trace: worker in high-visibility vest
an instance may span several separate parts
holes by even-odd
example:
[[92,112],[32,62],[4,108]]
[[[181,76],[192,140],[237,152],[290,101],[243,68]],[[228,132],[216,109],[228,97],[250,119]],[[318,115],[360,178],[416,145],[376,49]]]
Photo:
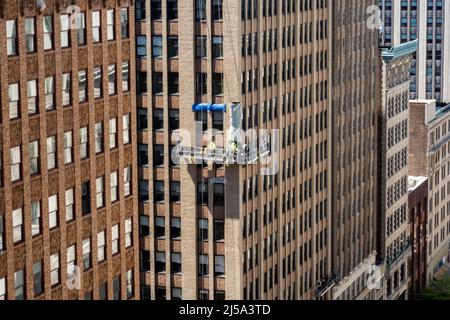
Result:
[[233,157],[233,159],[235,162],[238,154],[238,145],[236,139],[232,142],[232,143],[230,147],[231,153]]
[[206,149],[207,151],[208,152],[209,152],[212,157],[214,157],[216,149],[215,139],[213,136],[212,139],[208,145]]

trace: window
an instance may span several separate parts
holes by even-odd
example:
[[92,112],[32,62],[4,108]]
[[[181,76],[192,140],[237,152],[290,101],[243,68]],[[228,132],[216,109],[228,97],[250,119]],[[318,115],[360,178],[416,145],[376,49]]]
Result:
[[155,292],[155,300],[166,300],[166,288],[164,287],[156,287]]
[[152,36],[152,57],[155,58],[161,58],[163,54],[162,40],[162,36],[154,36],[156,35]]
[[139,202],[145,202],[149,200],[148,185],[148,180],[139,180]]
[[[138,108],[138,130],[147,130],[148,128],[148,120],[147,109],[143,108]],[[155,127],[154,130],[156,130]]]
[[87,182],[83,182],[81,186],[82,198],[81,196],[82,204],[82,214],[85,215],[90,213],[91,212],[90,193],[90,185],[88,180]]
[[214,205],[221,206],[225,205],[224,204],[224,184],[217,183],[215,184],[214,185]]
[[18,208],[20,209],[13,210],[13,238],[14,244],[23,240],[23,215],[22,208]]
[[107,40],[109,41],[114,40],[114,31],[115,33],[114,27],[115,19],[114,12],[115,14],[114,10],[107,10]]
[[41,233],[41,221],[40,202],[36,201],[31,203],[31,224],[32,224],[31,229],[32,237]]
[[119,225],[117,224],[113,226],[112,227],[112,240],[111,244],[112,248],[112,255],[114,255],[118,253],[119,251]]
[[169,82],[168,88],[170,96],[171,95],[178,95],[179,93],[179,73],[173,72],[169,72],[168,79],[168,84]]
[[209,300],[209,290],[205,289],[199,289],[198,295],[198,299],[201,300]]
[[158,20],[162,18],[162,13],[161,0],[151,0],[151,5],[152,19],[154,20]]
[[14,275],[14,282],[15,296],[15,300],[24,300],[25,298],[25,290],[24,277],[25,277],[23,269],[17,270]]
[[181,220],[180,218],[172,217],[171,220],[171,229],[170,234],[172,239],[175,239],[181,237]]
[[155,217],[155,236],[156,238],[160,238],[165,237],[165,222],[164,217]]
[[110,174],[110,178],[111,196],[111,202],[114,202],[118,200],[118,173],[119,172],[115,171]]
[[198,264],[198,276],[203,277],[201,276],[205,276],[209,274],[209,262],[208,255],[201,254],[199,255]]
[[137,35],[136,38],[136,53],[138,57],[146,57],[147,55],[147,39],[145,35]]
[[124,92],[129,91],[129,62],[127,61],[122,63],[122,91]]
[[42,261],[38,261],[33,264],[33,282],[34,296],[36,296],[40,295],[43,291],[42,284],[43,284],[42,265]]
[[206,20],[206,0],[196,0],[195,3],[195,16],[197,21]]
[[178,0],[168,0],[167,3],[168,19],[170,20],[174,20],[178,19]]
[[164,202],[164,181],[155,181],[154,190],[154,198],[155,202]]
[[93,71],[94,89],[94,98],[97,99],[102,97],[102,71],[100,67],[95,67]]
[[131,246],[132,244],[132,222],[131,218],[129,218],[125,220],[125,247],[127,248]]
[[203,241],[207,241],[208,239],[208,220],[206,219],[198,219],[198,240]]
[[69,47],[70,40],[70,36],[69,19],[70,19],[68,14],[63,14],[65,15],[60,15],[60,21],[61,27],[60,25],[61,31],[61,46],[62,48]]
[[20,110],[19,107],[19,84],[15,83],[16,84],[10,84],[8,88],[9,104],[9,119],[15,119],[19,117]]
[[180,182],[174,181],[170,183],[170,198],[171,202],[179,202],[180,200]]
[[206,57],[207,55],[207,50],[206,43],[207,39],[206,36],[196,36],[196,58],[201,59]]
[[222,0],[212,0],[212,19],[215,20],[220,20],[223,18],[222,11]]
[[78,13],[77,35],[77,39],[78,45],[82,45],[86,44],[86,16],[84,12],[83,12]]
[[179,110],[175,110],[169,110],[169,129],[171,130],[175,130],[179,129]]
[[67,248],[67,273],[69,276],[75,274],[76,270],[75,268],[76,266],[76,245],[73,245]]
[[136,2],[135,0],[136,14],[136,20],[140,21],[141,20],[145,20],[146,18],[146,0],[137,0]]
[[98,261],[101,262],[105,260],[106,251],[105,238],[105,231],[102,231],[97,234],[97,253]]
[[[141,215],[139,219],[140,231],[140,235],[144,237],[148,237],[150,234],[149,221],[149,217],[147,216]],[[0,249],[1,251],[1,246]]]
[[99,208],[103,207],[104,205],[104,178],[103,176],[96,179],[96,207]]
[[100,208],[104,206],[104,191],[105,193],[104,184],[104,179],[103,177],[99,177],[95,182],[95,199],[97,206],[97,208]]
[[214,268],[215,276],[221,276],[225,275],[225,256],[221,256],[217,255],[214,258],[215,265]]
[[18,146],[10,149],[10,155],[11,169],[10,167],[11,173],[11,180],[12,182],[17,181],[21,179],[21,148],[22,147]]
[[62,102],[63,106],[67,106],[71,104],[71,77],[70,73],[67,73],[62,75]]
[[127,114],[123,115],[123,143],[126,144],[130,143],[130,114]]
[[124,169],[124,193],[125,197],[129,196],[131,193],[131,167],[127,167],[125,168]]
[[108,83],[109,95],[114,95],[116,92],[116,66],[113,64],[108,66]]
[[53,110],[54,108],[54,77],[53,76],[45,78],[45,100],[46,110],[49,111]]
[[95,124],[95,151],[96,153],[100,153],[103,152],[103,123],[101,122]]
[[224,220],[215,219],[214,222],[214,241],[224,241]]
[[88,129],[87,127],[83,127],[81,128],[80,129],[80,158],[83,159],[87,158],[88,156],[88,149],[89,151],[88,142]]
[[216,36],[212,37],[212,54],[214,59],[222,58],[223,56],[223,37],[219,36]]
[[169,58],[173,58],[178,57],[178,37],[176,36],[169,36],[168,39],[168,56]]
[[48,203],[49,223],[49,228],[51,229],[57,227],[58,223],[58,199],[57,195],[53,195],[48,198]]
[[[205,73],[196,73],[196,87],[195,85],[196,90],[196,94],[197,96],[201,96],[207,94],[207,74]],[[201,113],[196,116],[205,118],[204,120],[207,118]],[[207,126],[207,121],[205,125]],[[204,132],[206,130],[205,128]],[[205,121],[203,121],[204,122],[205,124]]]
[[165,253],[166,252],[156,252],[156,272],[165,272],[166,268]]
[[6,283],[5,278],[0,278],[0,301],[5,300],[6,298]]
[[55,253],[50,256],[50,266],[51,274],[50,272],[51,284],[52,286],[56,285],[59,283],[60,279],[59,280],[60,275],[59,268],[60,270],[59,259],[59,253]]
[[142,271],[150,271],[150,251],[146,250],[142,250],[140,253],[140,267]]
[[117,123],[116,118],[113,118],[109,120],[109,145],[110,149],[112,149],[116,148],[117,144],[116,142],[117,130]]
[[52,136],[47,138],[47,166],[48,170],[50,170],[56,167],[56,136]]
[[121,8],[120,16],[121,24],[121,33],[122,39],[125,39],[129,37],[129,33],[128,26],[129,22],[128,13],[128,9],[126,8]]
[[65,207],[66,221],[72,221],[74,218],[74,189],[72,188],[65,191]]
[[72,163],[73,161],[72,153],[73,147],[72,131],[70,131],[64,133],[64,158],[65,164]]
[[35,52],[35,19],[34,17],[30,17],[25,19],[25,27],[26,47],[26,51],[27,53],[31,53]]
[[107,283],[106,283],[99,285],[99,300],[106,300],[107,296]]
[[101,22],[100,11],[93,11],[92,14],[92,35],[93,43],[97,43],[100,42],[101,38]]
[[91,239],[89,238],[87,238],[83,240],[82,254],[83,256],[83,269],[86,270],[90,268],[91,266]]
[[152,90],[154,95],[162,95],[163,93],[163,74],[160,72],[153,72],[152,86]]
[[223,74],[219,73],[213,73],[212,78],[213,76],[213,95],[222,95],[223,93]]
[[78,72],[79,86],[79,102],[85,102],[87,98],[87,85],[86,70],[81,70]]
[[171,253],[171,272],[174,273],[180,273],[182,272],[182,268],[181,259],[182,261],[181,253]]
[[131,269],[126,271],[126,293],[127,299],[130,299],[133,295],[133,290],[134,283],[133,276],[133,270]]
[[30,173],[31,175],[36,174],[39,172],[39,145],[38,141],[34,141],[29,144],[29,153],[30,169]]
[[116,276],[118,277],[113,278],[113,300],[120,300],[120,276]]
[[7,46],[7,55],[9,56],[13,56],[17,54],[17,32],[16,21],[14,20],[9,20],[7,21],[6,22],[6,26]]
[[31,80],[27,82],[27,99],[28,111],[29,115],[36,114],[37,112],[37,81],[35,80]]
[[43,18],[44,32],[44,50],[49,50],[53,49],[53,21],[52,16],[44,16]]

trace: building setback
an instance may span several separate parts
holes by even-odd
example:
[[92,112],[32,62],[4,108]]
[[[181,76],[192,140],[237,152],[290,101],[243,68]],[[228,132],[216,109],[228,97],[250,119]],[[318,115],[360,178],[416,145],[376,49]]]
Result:
[[376,1],[343,0],[332,2],[333,21],[332,26],[332,72],[333,76],[332,83],[332,120],[332,177],[332,249],[331,256],[333,273],[337,276],[338,283],[333,289],[333,299],[376,299],[380,290],[370,290],[367,285],[368,276],[373,272],[376,261],[376,197],[377,155],[376,120],[381,104],[380,95],[375,93],[381,92],[381,68],[378,47],[378,31],[367,28],[366,9],[372,5],[376,5]]
[[450,202],[449,198],[450,192],[450,163],[448,155],[450,148],[450,105],[441,104],[433,100],[415,100],[411,102],[409,155],[410,175],[428,177],[428,204],[427,241],[427,273],[426,282],[427,286],[433,279],[433,275],[438,272],[441,266],[449,260],[450,236]]
[[[133,1],[23,1],[3,0],[0,4],[0,44],[1,139],[0,234],[0,299],[126,299],[139,298],[138,223],[137,181],[135,112],[135,34]],[[74,28],[72,11],[67,10],[70,3],[80,8],[79,22]]]
[[[326,0],[310,1],[177,1],[148,1],[135,1],[138,9],[137,33],[138,61],[139,171],[142,270],[141,275],[142,297],[152,299],[310,299],[330,297],[329,287],[331,276],[330,241],[330,198],[328,192],[330,173],[330,120],[331,2]],[[177,166],[171,159],[171,148],[179,141],[175,130],[179,128],[188,132],[201,149],[208,146],[211,138],[205,131],[211,129],[225,130],[225,138],[230,134],[230,118],[233,108],[240,104],[243,111],[241,126],[244,130],[277,129],[280,137],[271,142],[279,147],[272,175],[262,174],[263,164],[197,164],[187,157]],[[230,141],[217,136],[216,141],[218,151],[230,148]],[[187,137],[183,136],[183,145],[190,150]],[[196,120],[201,130],[195,132]]]
[[381,9],[381,15],[383,29],[381,34],[380,41],[382,46],[390,46],[418,39],[418,47],[412,63],[411,72],[411,99],[435,99],[439,101],[450,102],[450,5],[449,1],[433,0],[379,0],[378,3]]
[[408,265],[408,261],[411,257],[410,231],[408,203],[408,142],[410,69],[412,54],[416,51],[417,40],[406,43],[387,48],[383,48],[381,54],[383,61],[383,100],[382,109],[379,115],[379,131],[380,135],[379,144],[378,199],[379,203],[378,210],[378,226],[379,233],[377,241],[378,260],[382,264],[386,284],[384,294],[386,300],[408,299],[408,286],[410,279]]

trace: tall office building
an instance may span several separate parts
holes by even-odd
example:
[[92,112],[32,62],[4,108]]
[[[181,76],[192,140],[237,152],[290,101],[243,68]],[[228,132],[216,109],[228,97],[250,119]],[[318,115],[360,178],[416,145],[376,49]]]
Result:
[[344,0],[332,2],[333,17],[332,28],[332,75],[333,106],[332,121],[332,155],[332,231],[333,235],[331,256],[333,272],[337,277],[337,283],[332,290],[334,299],[377,299],[381,290],[370,290],[371,286],[367,285],[370,276],[375,273],[376,257],[376,221],[377,131],[377,114],[381,107],[381,68],[378,44],[378,30],[368,29],[366,11],[369,6],[376,5],[375,1]]
[[382,109],[379,115],[379,146],[378,150],[379,160],[378,183],[378,226],[379,234],[377,240],[377,251],[379,261],[383,263],[383,271],[386,285],[384,295],[385,299],[391,300],[406,299],[408,295],[408,288],[410,279],[408,262],[411,258],[410,225],[408,203],[408,145],[410,70],[412,55],[416,50],[417,40],[387,48],[382,49],[383,73]]
[[[140,197],[139,209],[141,228],[141,272],[142,298],[153,299],[302,299],[330,298],[331,275],[330,182],[330,129],[331,15],[332,3],[326,0],[304,1],[258,1],[218,0],[176,1],[136,1],[137,10],[139,187]],[[248,132],[267,129],[271,135],[273,173],[263,163],[264,139],[260,135],[256,150],[252,146],[252,135],[242,140],[234,134],[237,127]],[[180,139],[182,135],[183,154],[181,164],[174,164],[171,151]],[[226,157],[235,142],[242,160],[238,164]],[[217,161],[197,162],[206,153],[204,148],[213,149]],[[217,134],[213,148],[207,129],[225,131],[224,138]],[[372,251],[373,240],[367,236],[365,255]],[[375,103],[368,103],[361,112],[373,113]],[[367,73],[370,85],[376,83],[372,68]],[[364,97],[368,100],[373,91],[366,90]],[[362,12],[349,7],[349,11],[356,15]],[[355,37],[350,45],[359,43]]]
[[412,253],[409,265],[410,274],[409,299],[413,299],[424,290],[426,289],[427,267],[427,256],[426,252],[427,248],[427,227],[428,219],[427,215],[428,203],[428,181],[427,177],[409,176],[409,201],[408,205],[410,214],[409,214],[411,225],[411,239]]
[[410,134],[410,144],[409,169],[410,175],[428,177],[428,211],[427,216],[428,220],[426,229],[427,239],[426,260],[427,264],[426,271],[427,275],[426,280],[427,286],[433,279],[433,275],[437,273],[442,265],[449,261],[450,255],[450,178],[449,174],[450,164],[448,153],[450,149],[450,106],[430,100],[411,101]]
[[450,102],[450,5],[449,1],[433,0],[379,0],[378,3],[381,9],[381,18],[383,22],[383,27],[381,35],[381,46],[390,46],[418,39],[418,48],[413,60],[411,70],[411,99],[434,99],[441,101]]
[[[139,285],[137,191],[137,181],[135,113],[135,37],[133,1],[61,1],[32,1],[2,0],[0,4],[0,31],[1,153],[0,218],[0,299],[122,299],[139,298]],[[67,10],[70,4],[77,6]]]

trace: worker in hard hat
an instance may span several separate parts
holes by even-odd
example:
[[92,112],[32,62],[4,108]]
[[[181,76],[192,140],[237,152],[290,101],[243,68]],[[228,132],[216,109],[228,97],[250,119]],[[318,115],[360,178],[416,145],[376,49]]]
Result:
[[215,141],[215,137],[213,136],[211,141],[209,143],[206,149],[207,153],[208,153],[213,157],[215,156],[216,146]]
[[231,153],[233,157],[233,160],[236,161],[238,152],[238,144],[236,139],[235,138],[230,147]]

